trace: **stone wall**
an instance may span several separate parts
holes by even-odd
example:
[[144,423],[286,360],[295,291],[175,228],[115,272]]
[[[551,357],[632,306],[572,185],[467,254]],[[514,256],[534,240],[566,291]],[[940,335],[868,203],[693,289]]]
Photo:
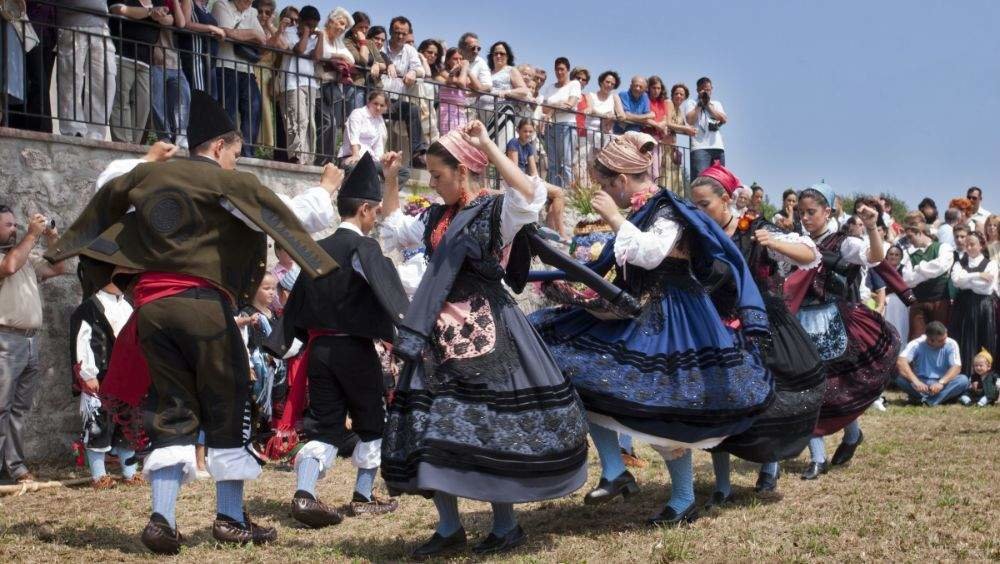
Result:
[[[138,157],[145,152],[145,148],[126,144],[94,141],[0,128],[0,186],[5,187],[0,202],[12,206],[20,224],[33,213],[41,213],[56,220],[58,226],[64,228],[75,220],[94,192],[94,181],[113,159]],[[48,280],[42,287],[45,327],[40,336],[42,374],[28,426],[26,444],[29,461],[61,458],[65,460],[71,455],[71,444],[80,432],[78,401],[71,394],[68,318],[81,299],[80,288],[73,275]],[[318,182],[320,169],[244,158],[239,168],[256,174],[264,184],[281,193],[293,196]],[[517,298],[523,309],[533,311],[542,303],[530,288]],[[69,270],[75,273],[75,262]]]

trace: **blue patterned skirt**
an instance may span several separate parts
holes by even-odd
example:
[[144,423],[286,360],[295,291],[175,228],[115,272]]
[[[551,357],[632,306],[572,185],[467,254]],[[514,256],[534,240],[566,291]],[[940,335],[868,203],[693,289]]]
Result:
[[709,448],[716,445],[726,437],[746,430],[773,399],[772,379],[754,345],[742,342],[738,335],[723,324],[714,306],[706,294],[667,286],[660,300],[645,307],[640,316],[633,320],[600,320],[581,308],[559,308],[538,311],[531,317],[564,374],[570,379],[584,403],[591,421],[631,434],[652,444],[671,447]]

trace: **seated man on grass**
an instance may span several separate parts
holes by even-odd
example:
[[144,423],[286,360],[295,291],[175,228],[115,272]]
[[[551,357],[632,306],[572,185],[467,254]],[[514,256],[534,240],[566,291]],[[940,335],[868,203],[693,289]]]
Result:
[[935,406],[955,400],[965,392],[969,386],[969,378],[961,373],[961,362],[958,344],[955,340],[948,337],[946,326],[939,322],[931,322],[926,327],[924,335],[909,342],[900,354],[897,363],[898,374],[895,380],[898,387],[908,394],[912,402],[930,406]]

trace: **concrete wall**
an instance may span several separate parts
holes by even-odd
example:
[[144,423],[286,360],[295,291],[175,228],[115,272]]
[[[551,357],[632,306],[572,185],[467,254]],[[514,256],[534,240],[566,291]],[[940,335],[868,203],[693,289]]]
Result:
[[[144,154],[145,148],[126,144],[94,141],[0,128],[0,186],[4,187],[0,201],[12,207],[20,223],[33,213],[41,213],[56,220],[58,225],[65,228],[78,216],[94,192],[94,181],[110,161],[121,158],[132,158]],[[45,327],[40,337],[40,355],[43,372],[29,421],[26,439],[29,461],[61,458],[66,461],[71,455],[71,444],[79,434],[81,425],[78,413],[78,401],[71,396],[68,333],[68,318],[79,302],[81,294],[74,275],[48,280],[42,287]],[[317,183],[321,169],[245,158],[239,168],[255,173],[263,183],[278,192],[292,196]],[[517,299],[526,311],[535,310],[542,301],[529,289]],[[70,270],[75,273],[75,261]]]

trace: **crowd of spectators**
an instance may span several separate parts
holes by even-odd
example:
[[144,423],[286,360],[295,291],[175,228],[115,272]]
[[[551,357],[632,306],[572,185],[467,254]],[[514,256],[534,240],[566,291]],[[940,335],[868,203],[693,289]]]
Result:
[[[596,88],[587,89],[592,73],[563,56],[555,58],[551,82],[543,65],[518,64],[511,44],[495,40],[486,52],[478,34],[466,31],[451,47],[445,39],[429,38],[418,43],[412,23],[404,15],[375,26],[367,14],[338,7],[326,15],[312,6],[278,8],[273,0],[27,0],[25,17],[4,25],[15,37],[4,56],[17,62],[9,65],[6,125],[92,139],[144,144],[160,138],[186,148],[187,119],[192,89],[205,90],[222,102],[244,137],[243,155],[300,164],[351,163],[365,151],[403,150],[413,168],[423,168],[425,150],[437,137],[473,118],[482,120],[501,147],[518,138],[518,126],[527,119],[532,124],[529,139],[538,173],[557,187],[588,183],[588,157],[616,134],[637,129],[649,132],[661,141],[652,173],[661,184],[681,193],[688,176],[687,159],[693,176],[715,159],[725,161],[721,129],[728,119],[720,103],[712,98],[712,80],[700,78],[695,99],[683,82],[670,87],[658,76],[634,76],[625,90],[613,69],[599,73]],[[55,111],[48,107],[50,89],[57,91]],[[690,136],[691,159],[684,158],[689,144],[677,136]]]

